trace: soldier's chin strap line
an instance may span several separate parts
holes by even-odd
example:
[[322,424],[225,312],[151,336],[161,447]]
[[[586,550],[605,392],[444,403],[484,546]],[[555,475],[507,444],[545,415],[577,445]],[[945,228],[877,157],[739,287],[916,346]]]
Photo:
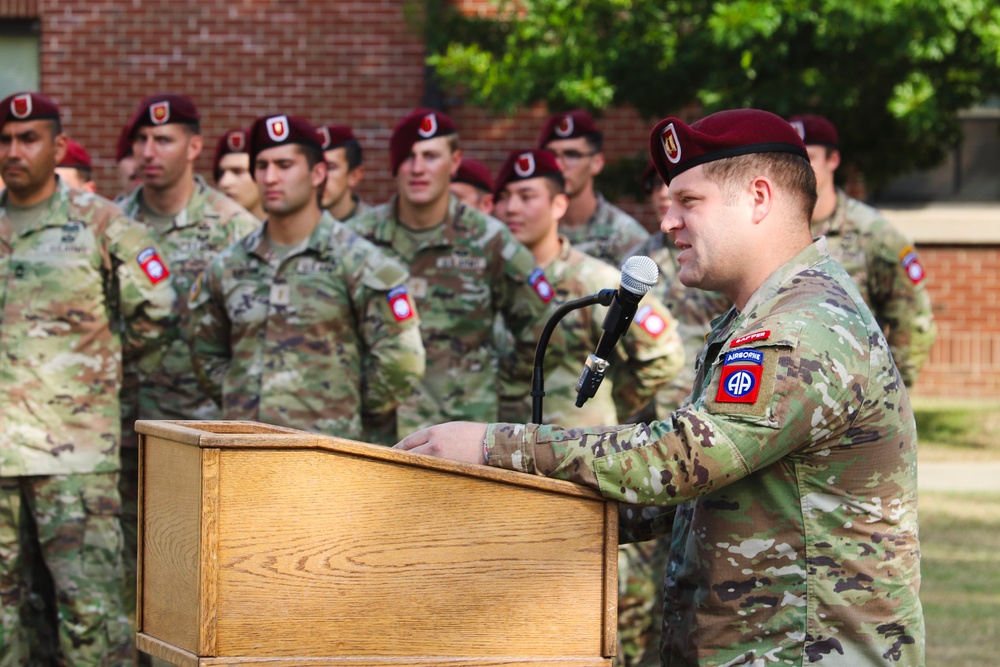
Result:
[[603,289],[599,293],[567,302],[557,308],[546,324],[538,340],[534,357],[534,364],[532,378],[532,412],[531,423],[542,424],[544,388],[543,370],[545,351],[551,335],[560,321],[569,313],[576,310],[599,304],[605,306],[611,305],[615,298],[616,290],[612,289]]

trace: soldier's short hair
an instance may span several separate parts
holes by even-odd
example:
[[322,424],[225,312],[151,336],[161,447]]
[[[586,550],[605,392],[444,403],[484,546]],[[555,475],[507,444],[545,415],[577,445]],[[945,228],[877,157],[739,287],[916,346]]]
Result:
[[703,168],[705,176],[719,185],[726,204],[734,203],[739,191],[749,179],[761,174],[768,176],[798,200],[801,212],[807,220],[811,219],[818,195],[816,188],[815,174],[808,160],[798,155],[790,153],[767,152],[756,153],[721,159],[706,163]]
[[345,154],[348,166],[348,171],[352,171],[362,165],[363,155],[363,151],[360,142],[356,139],[350,139],[339,147],[345,148]]

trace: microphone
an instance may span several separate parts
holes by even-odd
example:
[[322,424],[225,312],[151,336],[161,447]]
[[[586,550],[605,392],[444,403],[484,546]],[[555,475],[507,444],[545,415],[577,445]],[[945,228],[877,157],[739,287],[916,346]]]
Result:
[[602,326],[603,331],[594,354],[589,355],[585,363],[583,371],[578,381],[576,407],[582,407],[587,400],[595,395],[610,365],[609,358],[620,337],[626,332],[636,313],[640,300],[657,282],[659,273],[657,265],[651,258],[643,256],[635,256],[627,259],[622,266],[620,286],[615,294]]

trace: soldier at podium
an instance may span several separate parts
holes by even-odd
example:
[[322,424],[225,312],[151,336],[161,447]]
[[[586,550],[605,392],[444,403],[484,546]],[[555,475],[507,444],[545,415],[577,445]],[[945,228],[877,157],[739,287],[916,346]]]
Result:
[[783,119],[758,109],[717,112],[689,126],[677,118],[662,119],[650,136],[651,158],[670,189],[671,205],[660,227],[672,235],[678,249],[679,278],[685,285],[719,291],[735,306],[715,321],[699,357],[692,399],[662,422],[565,430],[552,425],[450,423],[416,432],[397,445],[401,449],[562,478],[592,487],[621,503],[622,540],[646,539],[671,530],[672,541],[664,589],[664,624],[660,656],[664,664],[924,665],[924,622],[919,597],[916,476],[916,430],[909,399],[880,328],[844,269],[830,258],[825,239],[812,240],[808,226],[816,199],[815,179],[802,139]]
[[418,316],[407,286],[407,269],[320,208],[319,201],[327,174],[319,136],[310,122],[288,115],[259,117],[249,132],[250,163],[268,215],[264,225],[217,255],[190,291],[192,356],[197,375],[228,419],[257,421],[348,438],[390,444],[396,440],[395,410],[423,377],[425,361]]

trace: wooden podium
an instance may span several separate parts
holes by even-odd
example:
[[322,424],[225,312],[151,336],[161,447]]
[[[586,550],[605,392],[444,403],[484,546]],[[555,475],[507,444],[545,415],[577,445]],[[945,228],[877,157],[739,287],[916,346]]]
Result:
[[366,444],[250,422],[192,422],[140,421],[140,472],[137,642],[140,650],[184,667],[258,664],[273,667],[311,666],[390,667],[495,667],[512,665],[609,666],[616,649],[617,559],[617,504],[579,485],[497,469],[457,463]]

